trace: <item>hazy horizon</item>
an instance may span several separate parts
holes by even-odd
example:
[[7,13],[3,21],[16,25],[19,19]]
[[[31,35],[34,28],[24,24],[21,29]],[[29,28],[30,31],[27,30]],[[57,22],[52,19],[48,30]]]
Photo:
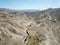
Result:
[[50,8],[60,8],[60,0],[0,0],[0,8],[4,8],[16,10],[24,10],[33,9],[38,10],[42,10]]

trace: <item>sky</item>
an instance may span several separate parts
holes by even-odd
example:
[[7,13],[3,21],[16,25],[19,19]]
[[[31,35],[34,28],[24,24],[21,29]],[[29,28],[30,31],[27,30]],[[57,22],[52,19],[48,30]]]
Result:
[[60,8],[60,0],[0,0],[0,8],[4,8],[13,9],[20,10],[33,9],[38,9],[43,10],[49,8]]

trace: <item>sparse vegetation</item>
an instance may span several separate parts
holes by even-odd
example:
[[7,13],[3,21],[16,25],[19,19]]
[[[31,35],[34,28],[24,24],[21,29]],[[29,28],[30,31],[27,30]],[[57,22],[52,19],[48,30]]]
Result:
[[[28,11],[26,14],[24,10],[24,12],[22,11],[23,12],[17,11],[7,10],[5,11],[6,10],[1,11],[0,9],[0,45],[26,45],[24,44],[29,45],[60,45],[60,37],[59,39],[60,35],[60,11],[53,9],[49,10],[51,9],[46,9],[48,10],[38,11],[37,13],[37,11],[33,13],[33,12],[28,13]],[[29,31],[26,31],[27,30]]]
[[37,44],[39,40],[37,36],[29,35],[29,37],[28,37],[26,45],[36,45]]

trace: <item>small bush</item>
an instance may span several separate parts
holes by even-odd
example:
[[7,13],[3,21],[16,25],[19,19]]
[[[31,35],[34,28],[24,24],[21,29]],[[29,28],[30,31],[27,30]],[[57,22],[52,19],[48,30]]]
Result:
[[38,38],[36,36],[30,35],[28,36],[30,37],[28,37],[26,45],[36,45],[38,41]]

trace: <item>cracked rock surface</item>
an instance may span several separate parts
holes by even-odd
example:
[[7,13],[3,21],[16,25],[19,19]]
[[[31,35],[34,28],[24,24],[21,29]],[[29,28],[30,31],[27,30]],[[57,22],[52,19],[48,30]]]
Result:
[[31,12],[16,11],[12,11],[11,9],[11,11],[7,10],[6,11],[4,10],[0,10],[0,45],[60,45],[60,9],[59,8],[57,9],[49,9],[41,11]]

